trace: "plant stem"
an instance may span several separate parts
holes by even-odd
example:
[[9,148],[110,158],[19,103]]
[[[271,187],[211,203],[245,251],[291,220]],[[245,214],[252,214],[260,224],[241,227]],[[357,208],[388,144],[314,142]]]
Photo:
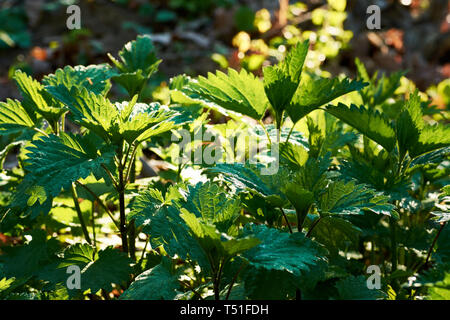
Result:
[[49,137],[49,135],[44,131],[36,127],[32,129],[42,134],[47,137]]
[[283,119],[284,111],[280,112],[282,113],[276,113],[276,119],[277,137],[277,143],[280,144],[281,140],[281,130],[283,123]]
[[83,188],[95,198],[97,202],[101,205],[110,217],[117,228],[120,229],[119,225],[115,220],[112,213],[99,197],[91,190],[85,185],[78,181],[75,181],[76,184]]
[[225,300],[228,300],[235,282],[236,282],[237,279],[239,274],[244,268],[248,263],[248,261],[244,261],[241,265],[236,273],[233,278],[232,281],[229,286],[226,296]]
[[302,227],[307,215],[309,211],[309,207],[306,211],[302,212],[296,212],[297,216],[297,226],[298,232],[300,232],[302,231]]
[[120,223],[120,231],[122,242],[122,250],[128,255],[128,243],[126,218],[125,209],[125,196],[124,173],[124,162],[122,162],[123,156],[123,143],[120,143],[118,150],[118,156],[119,160],[118,169],[119,176],[118,187],[117,191],[119,195],[119,201]]
[[446,221],[445,223],[441,223],[441,225],[435,237],[434,238],[432,243],[428,251],[425,263],[424,264],[419,270],[420,270],[427,265],[431,257],[432,251],[440,235],[446,224]]
[[[135,163],[135,157],[138,147],[137,145],[133,147],[133,145],[131,145],[128,151],[129,153],[130,148],[134,147],[133,148],[133,151],[131,155],[130,162],[128,166],[127,171],[125,177],[125,184],[128,183],[129,179],[130,179],[130,175],[132,171],[133,168],[135,168],[134,161]],[[128,154],[127,152],[127,156],[128,158]],[[127,159],[126,157],[125,162]]]
[[102,163],[101,166],[105,171],[108,175],[113,183],[115,188],[118,189],[118,184],[116,180],[109,169]]
[[11,210],[10,208],[8,209],[7,209],[3,215],[0,220],[0,223],[2,223],[4,219]]
[[177,177],[177,183],[180,182],[181,172],[182,164],[180,163],[178,164]]
[[263,120],[259,120],[259,122],[265,132],[266,135],[270,145],[272,144],[270,136],[263,122],[261,121]]
[[83,217],[81,209],[78,202],[78,197],[74,183],[72,183],[71,188],[72,197],[74,202],[74,204],[77,214],[78,218],[80,222],[83,233],[86,241],[90,244],[92,243]]
[[53,126],[51,126],[54,133],[58,136],[59,136],[60,132],[59,121],[57,120],[51,125]]
[[220,285],[223,266],[225,263],[225,261],[222,261],[222,263],[220,263],[218,272],[214,280],[214,288],[215,300],[220,300]]
[[280,207],[280,209],[282,213],[287,225],[289,229],[289,231],[292,235],[293,232],[287,217],[283,209],[283,208]]
[[136,249],[135,245],[136,241],[136,237],[135,220],[133,219],[129,222],[128,226],[128,230],[129,246],[129,250],[130,256],[135,262],[136,260]]
[[188,282],[184,281],[179,280],[181,281],[178,282],[186,287],[191,290],[194,294],[198,296],[200,300],[204,300],[204,299],[201,295],[201,294],[196,291],[196,289],[191,286]]
[[65,119],[66,113],[64,113],[63,115],[62,113],[61,120],[61,131],[64,132],[65,132]]
[[295,123],[294,123],[290,131],[289,132],[285,142],[287,143],[288,142],[293,131],[295,126]]
[[317,226],[317,224],[321,221],[322,217],[320,217],[316,220],[315,220],[309,229],[306,235],[307,238],[309,238],[313,229]]
[[138,265],[142,265],[141,264],[145,256],[145,254],[149,241],[150,238],[151,237],[147,236],[147,241],[146,239],[145,245],[141,254],[141,256],[138,262]]
[[92,219],[91,221],[93,232],[93,244],[95,248],[97,247],[96,240],[95,222],[95,202],[97,201],[93,200],[92,203],[92,207],[91,214],[92,212],[91,219]]

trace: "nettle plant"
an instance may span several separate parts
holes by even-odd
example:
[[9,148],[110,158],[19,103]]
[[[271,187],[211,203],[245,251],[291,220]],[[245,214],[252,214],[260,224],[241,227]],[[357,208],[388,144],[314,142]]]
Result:
[[[19,71],[13,76],[24,99],[0,102],[0,131],[10,142],[0,154],[2,162],[11,150],[17,154],[17,166],[2,171],[0,231],[9,242],[0,248],[0,297],[6,299],[214,299],[330,299],[437,298],[448,297],[448,196],[449,131],[444,124],[429,125],[421,114],[427,107],[414,92],[406,102],[394,96],[400,77],[369,78],[362,64],[358,62],[358,80],[343,78],[323,78],[301,72],[309,47],[308,42],[300,43],[278,65],[265,67],[263,81],[244,70],[212,73],[194,80],[184,75],[172,78],[170,106],[142,102],[142,90],[159,65],[149,36],[140,36],[119,51],[119,60],[110,56],[115,68],[106,64],[65,68],[43,78],[41,83]],[[173,138],[181,128],[193,136],[192,148],[219,154],[217,163],[199,163],[188,157],[182,164],[174,160],[179,151]],[[166,162],[169,169],[151,178],[141,178],[140,155],[150,150]],[[246,161],[247,148],[242,146],[248,136],[257,136],[269,142],[269,153],[257,163]],[[366,269],[370,265],[380,266],[379,286],[368,286]],[[128,94],[127,101],[111,102],[111,83],[121,86]],[[67,269],[79,266],[79,286],[70,285]],[[243,148],[245,156],[232,163],[224,161],[226,152],[236,153]],[[208,115],[217,111],[226,116],[226,123],[211,123]],[[218,139],[210,142],[195,134],[200,128]],[[350,100],[361,105],[330,104],[338,98]],[[269,175],[263,171],[276,160],[278,170]],[[109,246],[119,236],[121,245]],[[399,112],[386,112],[391,106]]]

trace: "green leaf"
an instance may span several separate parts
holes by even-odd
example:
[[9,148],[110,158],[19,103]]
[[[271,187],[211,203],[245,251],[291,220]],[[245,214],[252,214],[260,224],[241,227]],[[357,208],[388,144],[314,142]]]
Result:
[[342,80],[335,78],[331,79],[327,78],[321,78],[317,79],[310,78],[303,80],[287,109],[288,114],[294,123],[298,122],[302,118],[314,110],[325,104],[326,104],[341,96],[353,91],[361,90],[366,84],[360,81],[350,80],[346,78]]
[[3,272],[6,277],[25,278],[35,276],[47,265],[55,261],[57,257],[56,253],[59,248],[59,242],[55,239],[46,240],[47,236],[44,230],[33,230],[31,233],[32,240],[27,244],[19,246],[2,248],[6,253],[0,256],[0,261],[3,265]]
[[411,162],[409,167],[412,168],[416,166],[432,164],[436,164],[440,163],[446,159],[450,154],[450,146],[447,146],[421,155],[417,157],[412,161]]
[[330,113],[337,118],[353,127],[366,136],[381,145],[388,151],[392,151],[396,143],[396,137],[394,129],[385,117],[377,111],[367,109],[363,106],[357,107],[356,105],[352,104],[350,108],[341,103],[336,106],[328,105],[326,111]]
[[444,223],[450,221],[450,197],[449,195],[445,195],[445,191],[441,200],[440,198],[440,202],[439,204],[435,204],[436,207],[442,211],[432,211],[431,213],[436,217],[432,218],[437,221],[439,223]]
[[389,198],[363,185],[356,185],[353,181],[347,182],[339,180],[328,183],[329,184],[322,195],[321,193],[318,203],[319,212],[324,215],[332,214],[333,215],[356,215],[363,214],[365,209],[378,214],[382,214],[390,216],[396,214],[394,211],[395,206],[388,202]]
[[[151,217],[158,214],[158,211],[171,205],[173,200],[181,199],[182,197],[181,193],[174,187],[170,187],[165,199],[159,190],[155,189],[149,189],[143,192],[137,197],[135,199],[133,203],[132,209],[128,216],[127,215],[128,220],[134,219],[137,226],[144,226],[144,232],[146,232],[146,229],[149,223],[151,223]],[[173,195],[170,198],[169,195]]]
[[296,290],[300,286],[296,285],[299,283],[299,279],[292,274],[287,272],[276,270],[271,270],[251,268],[246,268],[242,273],[245,289],[245,295],[248,299],[263,300],[284,300],[295,297]]
[[15,278],[6,279],[8,278],[2,278],[4,279],[0,279],[0,297],[2,296],[2,292],[4,292],[11,287],[11,285],[15,280]]
[[287,272],[296,276],[300,276],[304,272],[309,272],[316,266],[322,262],[326,261],[325,255],[328,251],[313,241],[305,237],[304,233],[298,232],[289,234],[273,228],[269,228],[264,225],[255,225],[251,224],[245,226],[243,235],[255,237],[261,241],[261,244],[246,252],[242,255],[249,261],[249,264],[259,269],[276,270]]
[[[66,248],[62,253],[60,258],[53,264],[47,267],[44,271],[39,274],[39,278],[47,282],[51,285],[56,285],[61,283],[65,285],[69,275],[66,272],[68,266],[75,265],[79,266],[81,270],[81,277],[80,281],[81,287],[81,292],[89,290],[93,295],[101,289],[105,289],[109,292],[112,288],[112,284],[116,284],[120,285],[127,282],[133,270],[131,266],[132,260],[127,257],[127,255],[120,251],[111,247],[99,251],[95,255],[95,249],[91,246],[87,244],[76,244]],[[77,289],[70,289],[68,294],[72,295],[79,291]]]
[[261,175],[261,171],[265,166],[257,164],[256,165],[236,163],[229,164],[225,163],[218,163],[215,167],[209,168],[205,171],[209,173],[223,174],[223,178],[235,187],[238,192],[247,191],[249,190],[254,191],[264,197],[274,196],[278,196],[282,195],[280,188],[281,188],[280,181],[284,181],[288,176],[287,171],[280,167],[278,173],[273,175]]
[[9,134],[17,132],[27,128],[34,128],[36,119],[34,116],[34,112],[30,115],[26,109],[22,105],[19,101],[15,100],[7,99],[7,102],[0,102],[0,134]]
[[411,94],[409,99],[404,105],[403,110],[400,114],[396,122],[396,130],[400,153],[404,155],[409,150],[417,143],[420,135],[420,133],[424,126],[424,122],[422,118],[422,112],[420,104],[420,97],[417,90],[412,94]]
[[86,178],[93,173],[100,178],[102,170],[101,165],[111,163],[114,154],[114,150],[112,146],[102,146],[95,143],[91,136],[74,135],[69,133],[61,133],[60,136],[51,135],[47,137],[42,137],[38,140],[34,140],[32,146],[27,148],[28,152],[29,150],[26,169],[29,171],[25,179],[33,182],[37,185],[43,187],[49,197],[57,196],[63,188],[67,190],[75,180]]
[[234,238],[238,235],[235,224],[240,212],[240,201],[227,196],[226,192],[216,184],[208,182],[204,184],[200,183],[193,187],[189,187],[189,194],[184,204],[183,202],[180,216],[189,228],[192,235],[206,253],[212,257],[212,262],[219,262],[221,256],[228,258],[241,253],[259,244],[259,240],[249,237]]
[[347,220],[334,216],[322,217],[320,221],[311,232],[311,237],[320,243],[326,246],[326,247],[334,256],[338,256],[340,250],[346,249],[350,246],[354,247],[358,245],[359,235],[361,234],[362,230],[355,226]]
[[43,187],[35,185],[28,189],[27,192],[30,196],[27,202],[28,207],[29,206],[33,206],[37,201],[41,204],[43,204],[47,199],[47,197],[45,189]]
[[173,191],[169,193],[174,195],[170,197],[166,194],[165,199],[158,190],[150,189],[137,197],[129,215],[129,219],[135,219],[137,227],[143,225],[143,232],[150,235],[150,244],[155,248],[162,245],[169,256],[173,257],[176,255],[183,259],[191,259],[198,262],[202,269],[206,269],[210,268],[208,259],[197,241],[190,235],[188,227],[180,216],[179,205],[172,205],[172,201],[177,202],[176,200],[182,197],[181,194],[174,196],[177,192]]
[[119,298],[123,300],[173,300],[181,289],[178,279],[179,274],[175,269],[171,260],[164,256],[161,263],[154,267],[139,274],[130,286]]
[[113,81],[117,83],[125,89],[130,97],[134,96],[135,94],[139,94],[144,85],[146,81],[146,78],[142,75],[142,70],[138,70],[138,71],[131,73],[125,73],[112,77]]
[[90,289],[92,294],[101,289],[112,290],[112,284],[119,284],[126,283],[129,279],[132,269],[130,265],[133,262],[122,252],[110,247],[98,252],[98,259],[86,265],[81,272],[81,290],[85,290]]
[[151,40],[151,37],[147,35],[139,35],[136,40],[131,41],[126,44],[119,53],[120,61],[119,61],[109,54],[108,55],[111,60],[121,73],[134,73],[141,69],[146,79],[154,71],[155,63],[160,63],[156,57],[154,47]]
[[302,213],[306,213],[314,202],[315,201],[314,197],[314,193],[310,191],[300,187],[294,183],[290,183],[282,190],[298,214]]
[[309,41],[305,41],[292,49],[287,55],[285,59],[275,66],[268,66],[263,69],[264,75],[264,89],[268,99],[279,117],[290,103],[300,83],[303,65],[309,48]]
[[213,225],[221,232],[227,232],[238,217],[241,209],[239,200],[228,196],[228,192],[215,183],[208,182],[206,183],[199,183],[193,187],[189,185],[188,195],[186,201],[183,205],[185,209],[199,217],[206,223],[209,223]]
[[222,245],[223,249],[228,257],[230,257],[243,253],[248,250],[260,244],[260,240],[256,238],[250,237],[245,237],[247,238],[232,239],[222,242]]
[[287,142],[289,143],[281,143],[279,148],[280,156],[280,162],[285,163],[290,166],[294,170],[299,168],[305,164],[308,159],[308,150],[302,146]]
[[252,74],[243,69],[238,73],[236,70],[228,69],[228,76],[218,70],[215,75],[209,72],[207,78],[200,76],[196,82],[192,81],[187,84],[182,90],[187,94],[192,94],[197,95],[204,99],[212,102],[228,110],[231,110],[243,114],[258,120],[262,118],[269,103],[265,94],[262,82]]
[[153,136],[167,131],[173,128],[175,125],[174,121],[169,121],[179,114],[158,103],[146,104],[138,103],[134,100],[127,102],[113,104],[105,97],[88,91],[83,88],[80,92],[77,87],[72,87],[69,92],[67,87],[61,86],[55,87],[50,87],[48,90],[57,98],[68,106],[71,112],[72,119],[78,124],[83,126],[96,133],[105,140],[117,143],[124,139],[130,144],[136,140],[142,141],[148,139]]
[[438,124],[436,125],[429,125],[424,127],[420,133],[418,142],[412,147],[409,153],[412,158],[414,158],[418,156],[437,149],[444,147],[448,147],[450,144],[450,126],[442,124]]
[[292,173],[287,181],[281,188],[286,195],[291,197],[293,203],[303,201],[299,199],[294,200],[293,198],[301,195],[306,197],[306,199],[311,198],[306,194],[312,193],[315,199],[325,188],[330,174],[328,171],[331,161],[328,153],[325,157],[316,158],[309,158],[304,165],[299,167]]
[[107,98],[102,95],[98,95],[93,92],[89,92],[86,88],[79,88],[75,86],[69,88],[63,85],[59,85],[54,87],[48,87],[47,90],[57,99],[69,107],[71,112],[71,116],[75,123],[85,127],[101,136],[105,139],[109,136],[110,131],[113,126],[113,121],[118,115],[118,110]]
[[361,275],[356,277],[352,276],[339,280],[335,285],[337,289],[339,294],[338,298],[341,300],[376,300],[381,299],[386,297],[386,294],[380,290],[374,289],[368,289],[365,277]]
[[445,278],[441,281],[435,283],[429,290],[428,294],[430,299],[433,300],[450,300],[450,273],[446,271],[445,276]]
[[128,93],[130,97],[140,93],[145,86],[148,80],[158,69],[161,60],[157,60],[152,42],[150,36],[145,35],[143,36],[138,36],[136,40],[127,43],[119,53],[120,61],[116,60],[111,54],[107,54],[114,64],[119,69],[120,74],[114,76],[112,79],[124,88]]
[[64,86],[70,91],[71,88],[75,86],[81,91],[82,87],[86,89],[90,92],[97,94],[106,94],[109,90],[111,86],[110,82],[108,80],[116,74],[108,64],[100,64],[85,66],[79,65],[74,67],[68,66],[64,67],[64,69],[57,69],[54,74],[47,75],[42,81],[46,88],[53,87]]
[[371,108],[380,105],[389,98],[393,95],[396,90],[400,85],[400,81],[401,77],[406,73],[402,71],[392,73],[388,78],[383,74],[379,79],[377,72],[370,78],[368,74],[366,69],[360,60],[356,57],[355,62],[357,69],[358,75],[358,79],[361,79],[365,82],[369,82],[370,85],[359,92],[363,100],[364,105],[368,105],[370,109]]
[[14,77],[13,77],[24,99],[22,103],[23,107],[26,109],[28,114],[30,115],[36,112],[40,114],[48,121],[53,124],[53,122],[57,121],[63,113],[68,111],[60,105],[55,99],[45,91],[43,85],[29,76],[25,73],[19,70],[15,72]]
[[167,106],[163,106],[158,103],[145,104],[141,103],[137,103],[132,106],[130,113],[124,112],[131,103],[125,102],[121,104],[116,104],[116,107],[120,110],[122,120],[118,127],[116,125],[111,131],[113,141],[118,141],[123,138],[129,143],[133,143],[135,140],[142,141],[146,140],[153,136],[157,135],[170,130],[175,127],[175,122],[171,121],[177,113],[170,110]]
[[66,248],[63,253],[63,261],[58,264],[58,268],[64,268],[73,265],[78,265],[83,267],[99,258],[96,252],[94,247],[88,244],[83,244],[77,243]]

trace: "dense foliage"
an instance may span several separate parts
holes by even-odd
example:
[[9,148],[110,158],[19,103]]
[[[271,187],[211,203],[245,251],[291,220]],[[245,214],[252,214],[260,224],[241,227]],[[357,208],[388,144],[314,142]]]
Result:
[[[22,95],[22,101],[9,99],[0,104],[0,134],[7,136],[9,143],[0,153],[2,166],[6,156],[14,151],[17,156],[17,166],[3,170],[0,180],[0,235],[6,239],[0,250],[0,298],[13,299],[232,299],[450,299],[448,203],[450,194],[448,185],[450,138],[449,127],[444,123],[429,123],[430,115],[439,114],[415,90],[405,99],[396,93],[402,73],[370,78],[363,65],[357,60],[358,79],[326,78],[302,71],[309,47],[309,42],[298,43],[278,65],[264,67],[262,80],[245,70],[211,73],[195,80],[183,75],[171,79],[171,105],[143,102],[139,93],[160,64],[149,36],[139,36],[136,40],[126,44],[112,64],[66,67],[37,81],[21,71],[15,73],[14,78]],[[169,169],[152,178],[140,178],[140,155],[150,150],[165,162]],[[182,156],[183,151],[173,138],[183,128],[191,135],[190,150],[212,154],[217,161],[209,162]],[[249,162],[248,136],[267,142],[266,155]],[[367,286],[367,268],[372,264],[381,268],[381,287],[373,290]],[[81,268],[81,287],[73,289],[66,286],[68,267],[74,264]],[[130,95],[127,101],[114,102],[108,93],[112,85],[120,85]],[[226,116],[226,123],[213,123],[208,115],[219,112]],[[279,164],[273,175],[263,173],[278,158]],[[197,135],[199,130],[209,134],[210,139]],[[75,125],[67,131],[67,120]],[[226,161],[231,154],[234,161]]]

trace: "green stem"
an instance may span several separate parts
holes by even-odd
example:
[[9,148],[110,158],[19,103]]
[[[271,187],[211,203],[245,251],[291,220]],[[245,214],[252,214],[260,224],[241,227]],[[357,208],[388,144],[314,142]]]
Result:
[[303,212],[296,212],[297,216],[297,224],[298,232],[300,232],[302,231],[302,227],[306,218],[307,215],[309,211],[309,208]]
[[236,282],[237,279],[239,274],[244,268],[248,263],[248,261],[244,261],[241,265],[240,267],[234,276],[231,283],[230,283],[226,296],[225,300],[228,300],[235,282]]
[[97,248],[96,239],[95,222],[95,200],[93,200],[92,203],[91,217],[91,221],[93,232],[93,242],[94,248]]
[[99,204],[103,207],[105,211],[110,217],[117,228],[120,229],[119,225],[115,219],[114,219],[113,215],[106,205],[103,202],[92,190],[85,185],[78,181],[75,181],[76,184],[83,188],[95,198]]
[[59,136],[60,132],[59,122],[57,119],[51,126],[54,133],[58,136]]
[[204,300],[204,299],[198,291],[194,288],[186,281],[179,280],[180,285],[181,284],[193,292],[200,300]]
[[425,263],[424,264],[419,270],[420,270],[424,267],[428,265],[429,260],[430,260],[433,249],[440,235],[446,224],[446,221],[445,223],[441,223],[441,225],[438,231],[438,232],[434,238],[432,243],[428,251]]
[[42,134],[47,137],[49,137],[49,135],[44,131],[39,128],[36,127],[32,129]]
[[[120,231],[122,242],[122,251],[128,255],[129,249],[128,251],[127,226],[126,222],[125,203],[125,192],[124,169],[124,165],[122,161],[120,161],[118,165],[118,170],[119,176],[118,187],[117,191],[119,195],[119,201],[120,223]],[[120,143],[118,150],[118,158],[121,160],[123,159],[123,151],[122,149],[123,143]]]
[[277,136],[277,143],[280,144],[281,138],[281,130],[282,126],[283,118],[284,111],[279,114],[277,112],[276,116],[276,120]]
[[102,163],[101,166],[105,171],[108,175],[113,183],[114,186],[117,190],[118,188],[118,184],[116,180],[109,169],[107,168],[105,164]]
[[78,202],[78,197],[74,183],[72,183],[71,190],[72,196],[77,214],[78,218],[80,222],[83,233],[86,241],[90,244],[92,243],[87,229],[86,224],[83,217],[81,209]]
[[176,183],[178,183],[180,179],[182,167],[182,163],[179,163],[178,166],[176,179]]
[[61,131],[64,132],[65,132],[65,119],[66,113],[64,113],[63,115],[62,113],[61,120]]
[[290,131],[289,132],[285,142],[287,143],[288,142],[293,131],[295,126],[295,123],[294,123]]
[[292,235],[293,232],[291,226],[287,217],[282,207],[280,207],[280,209],[284,218],[289,229],[289,231]]
[[128,226],[128,230],[129,246],[130,257],[135,261],[136,261],[136,245],[135,247],[136,241],[136,237],[135,220],[133,219],[129,222]]
[[266,135],[270,145],[272,144],[270,136],[263,122],[261,121],[263,120],[259,120],[259,122],[265,132]]
[[[129,149],[133,147],[133,152],[132,152],[130,160],[125,177],[125,185],[130,180],[130,176],[133,168],[135,168],[134,162],[135,164],[135,158],[138,147],[138,145],[135,146],[131,145]],[[127,157],[129,153],[128,151],[127,155]],[[127,158],[124,160],[127,161]]]
[[138,265],[141,265],[143,260],[145,256],[145,254],[149,241],[150,237],[148,236],[147,235],[147,239],[144,246],[143,250],[141,254],[141,256],[138,262]]
[[217,275],[215,276],[214,283],[214,288],[215,300],[220,300],[220,285],[222,273],[223,267],[225,263],[225,261],[222,261],[219,266],[219,269]]
[[317,224],[321,221],[322,217],[320,217],[316,220],[315,220],[309,229],[306,235],[307,238],[309,238],[313,229],[317,226]]

